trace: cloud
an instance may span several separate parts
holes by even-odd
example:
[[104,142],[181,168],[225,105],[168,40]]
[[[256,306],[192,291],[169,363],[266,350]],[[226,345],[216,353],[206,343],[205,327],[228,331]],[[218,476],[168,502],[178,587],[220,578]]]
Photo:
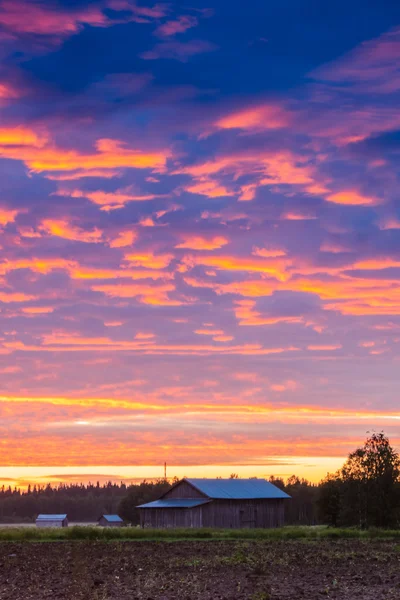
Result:
[[175,287],[173,283],[168,283],[155,285],[154,283],[147,284],[143,283],[135,284],[100,284],[92,285],[93,291],[101,292],[110,297],[115,298],[138,298],[140,302],[145,304],[165,306],[179,306],[183,303],[178,300],[169,298],[169,292],[175,291]]
[[67,240],[84,242],[85,243],[101,243],[103,240],[103,232],[97,228],[90,230],[86,230],[72,224],[66,219],[60,219],[56,220],[48,219],[44,219],[39,228],[42,231],[50,235],[50,236],[59,237]]
[[223,185],[211,179],[204,177],[199,178],[193,183],[184,187],[185,191],[189,192],[193,194],[198,194],[206,196],[211,198],[215,198],[227,196],[233,196],[234,192],[229,190]]
[[[192,176],[192,183],[183,187],[186,191],[211,197],[231,196],[239,193],[240,200],[250,200],[254,199],[257,188],[261,186],[293,186],[312,195],[320,195],[328,192],[325,179],[319,173],[316,167],[307,156],[287,151],[259,151],[247,150],[218,155],[214,160],[207,161],[181,167],[172,172],[176,174],[186,174]],[[234,188],[235,182],[242,176],[250,177],[254,179],[253,183]],[[231,189],[227,188],[226,180],[229,175],[231,179]]]
[[280,129],[289,126],[291,122],[291,115],[282,106],[271,104],[264,105],[240,109],[225,116],[216,121],[215,126],[218,129],[240,129],[248,131],[259,131],[273,129]]
[[137,232],[130,230],[126,230],[128,231],[123,231],[119,232],[117,236],[110,240],[109,243],[110,248],[118,248],[130,246],[134,243],[137,238]]
[[76,189],[69,190],[65,188],[61,188],[56,193],[56,195],[67,196],[73,198],[86,198],[96,205],[99,206],[101,211],[109,211],[123,208],[131,202],[143,202],[156,199],[159,197],[152,194],[135,194],[130,188],[118,189],[114,192],[107,192],[99,190],[95,191],[87,191]]
[[171,20],[166,22],[158,27],[155,31],[155,35],[162,37],[166,37],[173,36],[180,33],[183,33],[189,29],[198,26],[198,20],[196,17],[188,15],[182,15],[175,20]]
[[336,204],[358,206],[373,206],[379,204],[380,200],[376,198],[369,196],[364,195],[355,190],[348,190],[344,191],[338,192],[326,196],[326,200]]
[[[323,65],[316,54],[305,61],[297,55],[302,42],[296,29],[286,41],[287,24],[280,6],[273,10],[277,44],[272,57],[253,28],[258,19],[221,5],[215,15],[193,8],[184,15],[172,5],[118,0],[6,2],[0,11],[0,34],[4,52],[0,83],[0,162],[2,189],[0,216],[0,307],[1,435],[9,464],[119,464],[121,453],[133,464],[156,464],[160,445],[172,464],[230,464],[240,461],[259,475],[275,453],[286,466],[305,453],[325,471],[360,443],[371,423],[388,431],[395,441],[398,418],[397,370],[400,344],[400,253],[397,162],[400,143],[397,29],[360,44],[345,22],[346,55],[340,43],[330,44],[331,63]],[[309,31],[311,48],[315,31],[324,38],[324,23],[318,21]],[[307,457],[292,466],[306,475]],[[240,72],[231,59],[239,50]],[[229,20],[230,33],[217,25]],[[202,475],[223,474],[206,468]],[[249,39],[236,45],[243,31]],[[377,26],[366,6],[366,18]]]
[[196,250],[210,250],[219,249],[228,244],[229,240],[223,236],[215,236],[209,237],[198,235],[183,234],[183,241],[175,246],[177,248],[182,248]]
[[385,94],[400,91],[400,77],[399,73],[400,61],[400,28],[395,28],[377,38],[366,41],[342,57],[320,67],[311,73],[311,77],[319,80],[352,85],[352,89],[360,93],[371,91],[375,94]]
[[100,172],[118,169],[149,169],[159,172],[165,169],[167,159],[172,155],[170,151],[149,152],[128,148],[122,141],[104,138],[95,141],[95,151],[86,153],[75,150],[64,150],[51,143],[46,134],[39,134],[31,129],[20,128],[6,128],[0,129],[0,157],[23,161],[32,173],[60,173],[67,172],[75,175],[87,173]]
[[19,210],[14,210],[4,207],[0,207],[0,227],[4,227],[11,223],[14,223],[17,215],[19,214]]
[[156,44],[153,49],[142,53],[141,58],[148,60],[156,60],[161,59],[176,60],[180,62],[187,62],[192,57],[201,54],[211,52],[216,50],[216,45],[204,40],[192,40],[187,42],[169,41]]
[[223,256],[207,255],[189,255],[184,257],[183,263],[190,267],[192,266],[199,265],[215,268],[219,270],[233,271],[256,272],[268,274],[276,279],[283,280],[287,278],[286,270],[291,261],[283,258],[272,258],[268,261],[258,257],[251,257],[231,256],[227,255]]
[[134,254],[125,254],[125,261],[131,265],[129,266],[142,267],[152,269],[162,269],[168,267],[174,258],[174,254],[160,254],[156,255],[151,252],[146,253]]
[[[153,7],[141,7],[127,0],[115,0],[103,1],[96,4],[78,5],[65,7],[52,5],[42,0],[31,2],[24,0],[3,0],[0,15],[0,28],[14,36],[26,36],[33,35],[46,37],[51,39],[53,43],[58,44],[64,39],[76,34],[85,26],[98,27],[110,27],[117,24],[131,21],[144,22],[165,16],[165,8],[160,5]],[[116,12],[112,19],[109,15],[109,8]]]

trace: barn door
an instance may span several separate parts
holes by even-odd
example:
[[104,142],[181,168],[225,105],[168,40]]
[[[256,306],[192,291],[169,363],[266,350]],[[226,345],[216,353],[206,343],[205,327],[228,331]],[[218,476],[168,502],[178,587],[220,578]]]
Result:
[[242,507],[239,514],[240,518],[240,528],[252,528],[256,527],[256,510],[255,505],[249,504]]

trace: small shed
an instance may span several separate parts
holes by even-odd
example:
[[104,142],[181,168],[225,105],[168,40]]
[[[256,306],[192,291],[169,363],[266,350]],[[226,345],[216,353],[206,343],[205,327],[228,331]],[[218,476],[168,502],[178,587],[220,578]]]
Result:
[[185,478],[176,484],[158,500],[139,506],[141,527],[153,528],[184,527],[253,528],[270,528],[284,525],[284,502],[291,497],[271,483],[263,479],[201,479]]
[[39,514],[36,520],[36,527],[68,527],[68,521],[67,514]]
[[98,525],[104,527],[122,527],[124,523],[122,519],[117,515],[113,514],[115,515],[102,515],[98,520]]

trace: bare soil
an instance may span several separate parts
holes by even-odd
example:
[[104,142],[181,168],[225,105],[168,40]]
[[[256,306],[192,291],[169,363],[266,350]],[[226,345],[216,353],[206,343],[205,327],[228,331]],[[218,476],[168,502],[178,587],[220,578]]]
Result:
[[141,542],[61,542],[41,543],[29,542],[0,544],[0,600],[7,600],[173,600],[320,600],[326,598],[341,600],[400,600],[400,546],[397,542],[348,540],[326,541],[300,541],[217,541]]

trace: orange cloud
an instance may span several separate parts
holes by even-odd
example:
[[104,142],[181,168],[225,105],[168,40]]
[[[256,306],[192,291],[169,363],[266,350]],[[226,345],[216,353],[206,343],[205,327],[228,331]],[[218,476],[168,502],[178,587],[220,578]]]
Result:
[[254,199],[256,194],[257,188],[257,184],[247,184],[249,185],[245,185],[241,186],[241,190],[240,194],[238,198],[239,201],[250,201]]
[[80,228],[69,223],[67,219],[60,219],[56,220],[46,219],[42,221],[40,228],[45,232],[53,236],[62,238],[67,240],[78,241],[88,243],[99,243],[103,241],[103,232],[98,228],[88,231]]
[[314,220],[318,218],[314,215],[306,214],[298,212],[291,211],[286,213],[282,214],[281,218],[284,220],[291,220],[295,221],[306,220]]
[[145,267],[151,269],[162,269],[168,267],[171,262],[174,258],[174,254],[162,254],[156,255],[151,252],[146,253],[136,254],[125,254],[125,261],[129,262],[131,266]]
[[356,261],[352,266],[353,269],[367,270],[377,270],[389,268],[394,267],[400,267],[400,261],[395,260],[388,257],[377,257],[375,258]]
[[315,345],[309,345],[308,344],[307,349],[311,351],[328,351],[340,349],[342,348],[342,344],[329,344],[323,345],[325,344],[317,345],[319,344]]
[[35,296],[23,293],[13,292],[7,293],[9,292],[0,292],[0,302],[7,303],[19,303],[26,302],[37,299],[37,297]]
[[230,242],[226,237],[222,236],[207,237],[199,235],[188,235],[190,234],[182,236],[184,237],[184,241],[174,247],[179,248],[186,248],[196,250],[211,250],[218,249],[228,244]]
[[356,190],[346,190],[328,195],[325,199],[330,202],[337,204],[345,205],[362,206],[373,206],[379,204],[380,200],[374,197],[368,196],[363,195]]
[[327,252],[335,254],[339,254],[345,252],[351,252],[350,248],[341,244],[337,242],[331,242],[327,241],[322,244],[320,248],[321,252]]
[[152,339],[156,336],[155,335],[154,333],[149,333],[139,332],[135,335],[135,339],[140,340],[147,340]]
[[96,140],[94,152],[83,153],[76,150],[66,150],[59,148],[50,142],[46,135],[40,134],[32,130],[20,127],[18,128],[0,128],[0,156],[11,159],[22,160],[33,173],[51,172],[68,172],[80,174],[99,170],[103,171],[129,168],[142,169],[151,169],[157,172],[161,172],[165,170],[167,160],[171,155],[171,150],[166,150],[155,152],[145,152],[140,150],[128,148],[121,140],[105,139]]
[[4,275],[10,272],[21,269],[28,269],[35,272],[46,274],[54,270],[59,269],[67,270],[71,268],[75,265],[74,261],[70,261],[62,258],[37,258],[33,257],[28,259],[8,260],[0,263],[0,274]]
[[286,272],[287,268],[292,262],[281,258],[266,260],[259,258],[246,258],[231,256],[212,256],[187,256],[183,258],[183,263],[190,267],[197,265],[216,268],[216,269],[230,271],[241,271],[265,273],[279,280],[285,280],[288,276]]
[[[121,175],[121,171],[116,169],[89,169],[84,171],[68,172],[64,173],[54,174],[47,173],[46,178],[53,181],[67,181],[80,180],[86,178],[98,178],[111,179],[117,177]],[[62,190],[57,194],[62,195],[70,196],[69,192]]]
[[93,291],[101,292],[110,297],[125,298],[137,298],[142,303],[147,304],[165,306],[178,306],[183,303],[169,298],[168,293],[174,291],[175,291],[175,285],[168,283],[159,285],[139,283],[137,284],[111,284],[93,285],[92,288]]
[[0,207],[0,226],[5,226],[11,223],[15,222],[15,219],[18,214],[18,212],[19,211],[6,208],[4,208]]
[[43,307],[26,307],[22,308],[22,312],[27,313],[25,314],[36,316],[36,315],[47,314],[54,312],[54,307],[45,306]]
[[193,332],[199,335],[208,335],[212,336],[219,335],[223,335],[225,331],[221,330],[202,329],[198,329]]
[[[212,196],[214,187],[216,191],[215,195],[232,195],[233,191],[226,194],[227,189],[211,178],[219,173],[225,175],[230,173],[235,181],[240,176],[252,174],[258,178],[257,186],[262,185],[297,185],[302,187],[311,194],[319,195],[327,190],[319,178],[315,166],[309,164],[309,159],[301,155],[297,155],[289,151],[273,152],[251,152],[235,153],[218,157],[213,160],[177,169],[173,174],[185,174],[193,176],[196,182],[194,186],[196,193],[201,193]],[[201,190],[204,184],[203,193]]]
[[117,248],[130,246],[134,243],[137,238],[136,232],[131,230],[127,231],[123,231],[119,233],[116,237],[109,241],[109,246],[112,248]]
[[274,384],[270,386],[270,389],[277,392],[294,391],[298,389],[299,385],[296,381],[292,380],[288,380],[281,384]]
[[16,127],[4,127],[0,128],[0,151],[6,153],[8,147],[11,153],[15,147],[42,149],[45,146],[48,140],[47,135],[42,132],[40,134],[31,129],[21,126]]
[[292,324],[303,323],[303,318],[295,316],[262,316],[261,313],[255,310],[256,302],[252,300],[241,300],[235,301],[235,305],[234,309],[235,315],[238,320],[240,326],[274,325],[280,323],[287,323]]
[[393,218],[387,218],[382,220],[379,226],[381,230],[400,229],[400,221],[396,218],[391,217]]
[[261,106],[239,110],[219,119],[214,125],[220,129],[229,129],[258,130],[279,129],[288,126],[291,121],[290,115],[285,109],[278,105],[261,105]]
[[170,273],[153,269],[149,270],[114,269],[106,269],[91,267],[83,267],[77,263],[67,268],[69,275],[72,279],[83,280],[119,279],[127,279],[136,280],[149,279],[156,280],[161,279],[168,280],[173,279],[174,275]]
[[234,336],[224,335],[218,335],[213,337],[213,340],[219,342],[228,342],[233,340],[234,338]]
[[193,194],[198,194],[213,198],[226,196],[230,196],[234,195],[234,192],[229,190],[223,185],[212,179],[208,178],[202,177],[192,184],[188,185],[184,187],[185,191],[189,192]]
[[94,192],[75,189],[73,190],[61,189],[57,191],[56,195],[68,196],[74,198],[86,198],[98,206],[99,206],[101,211],[108,211],[120,209],[130,202],[142,202],[152,200],[161,196],[150,194],[144,195],[132,193],[128,187],[114,192],[94,191]]
[[298,351],[299,349],[293,346],[264,348],[261,344],[247,344],[232,346],[184,344],[157,344],[150,340],[122,341],[112,340],[106,337],[92,338],[78,337],[80,336],[59,332],[42,336],[42,345],[26,345],[22,342],[4,342],[3,345],[6,351],[12,351],[16,350],[30,352],[35,352],[39,350],[52,352],[57,351],[69,352],[92,351],[122,352],[126,351],[152,355],[170,354],[175,355],[186,355],[190,354],[204,356],[215,354],[248,355],[272,355]]

